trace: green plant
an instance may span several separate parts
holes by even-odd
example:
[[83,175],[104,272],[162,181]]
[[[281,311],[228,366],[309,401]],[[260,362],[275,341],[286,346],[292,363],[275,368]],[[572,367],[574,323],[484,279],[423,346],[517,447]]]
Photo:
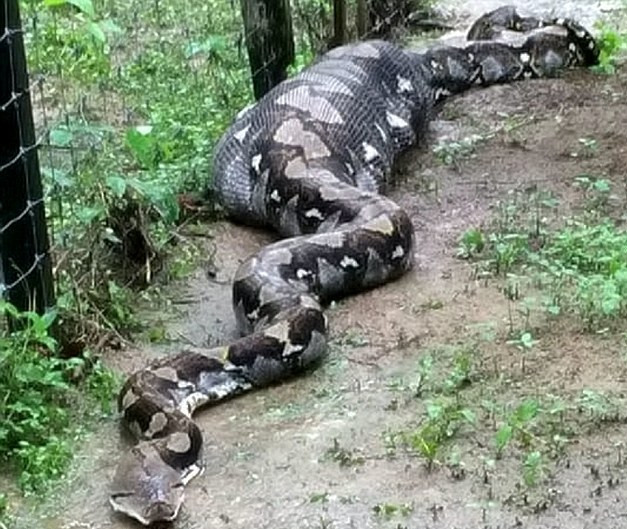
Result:
[[532,487],[536,485],[542,473],[543,467],[543,458],[541,452],[534,450],[526,454],[523,463],[523,482],[528,487]]
[[[6,301],[0,301],[0,316],[5,317],[10,316],[16,324],[16,330],[0,333],[0,452],[3,464],[13,467],[18,474],[21,487],[26,491],[39,491],[44,489],[50,481],[59,478],[65,470],[72,454],[72,441],[78,431],[73,421],[82,413],[75,401],[80,400],[74,381],[78,364],[85,365],[88,359],[60,359],[55,356],[57,342],[48,332],[57,315],[52,311],[41,316],[33,312],[20,313]],[[111,376],[100,366],[89,373],[87,383],[102,405],[107,409],[115,385]]]
[[326,450],[323,459],[337,462],[340,467],[347,467],[365,464],[365,458],[359,451],[347,449],[341,446],[338,440],[334,438],[332,447]]
[[580,156],[584,158],[592,158],[597,153],[598,149],[598,143],[595,138],[585,137],[577,139],[581,147],[580,151],[575,151],[570,154],[574,157]]
[[581,188],[584,192],[586,214],[593,220],[598,216],[598,213],[603,213],[607,208],[611,194],[611,184],[607,179],[598,177],[588,174],[581,174],[575,177],[575,185]]
[[603,22],[599,22],[596,29],[601,31],[597,38],[597,43],[600,49],[599,60],[599,64],[592,69],[605,74],[615,74],[616,64],[621,54],[627,47],[627,36],[616,28],[612,27],[607,23]]
[[386,519],[390,519],[396,516],[408,517],[412,513],[414,508],[412,504],[406,503],[399,504],[393,503],[379,503],[374,506],[373,509],[374,514],[381,517]]
[[515,265],[519,264],[526,255],[529,247],[529,239],[527,234],[521,233],[495,233],[490,235],[489,240],[490,242],[491,254],[489,262],[496,275],[505,275],[513,269]]
[[612,223],[605,221],[598,224],[590,224],[584,221],[571,221],[567,226],[549,239],[544,249],[534,260],[534,264],[539,268],[544,284],[554,291],[553,297],[563,306],[579,314],[585,323],[587,330],[595,330],[624,315],[627,307],[624,300],[627,292],[627,235]]
[[483,233],[480,229],[472,228],[465,231],[461,238],[457,252],[457,256],[466,259],[479,255],[484,249],[486,241]]
[[497,458],[501,457],[504,450],[510,443],[513,439],[517,438],[523,446],[528,446],[534,437],[529,428],[531,422],[537,417],[541,410],[539,401],[533,399],[529,399],[520,404],[508,417],[506,423],[499,428],[495,436],[495,445]]
[[388,382],[388,387],[393,390],[402,391],[409,391],[413,397],[420,397],[431,377],[433,372],[433,356],[429,354],[420,357],[415,373],[409,381],[403,378],[398,378]]
[[472,157],[476,151],[476,146],[485,141],[486,137],[476,134],[454,141],[447,141],[436,145],[433,149],[436,158],[446,165],[453,165],[457,166],[462,159]]
[[27,32],[27,51],[35,50],[30,58],[37,68],[48,74],[68,76],[82,85],[89,84],[94,77],[104,77],[109,75],[111,66],[110,55],[110,42],[123,31],[110,17],[99,17],[91,0],[45,0],[41,2],[25,2],[24,9],[26,17],[35,21],[32,31]]
[[421,456],[426,460],[428,469],[433,466],[444,444],[455,436],[462,426],[475,424],[475,414],[471,409],[463,406],[459,403],[443,399],[425,402],[426,412],[419,426],[415,429],[399,432],[396,437],[405,447]]
[[[46,78],[44,106],[36,115],[38,128],[49,131],[41,158],[53,246],[58,263],[57,280],[61,297],[59,322],[67,334],[73,333],[88,342],[99,342],[103,332],[125,334],[138,329],[132,310],[138,305],[135,290],[185,271],[179,260],[188,258],[191,252],[172,248],[188,244],[178,224],[189,221],[190,212],[180,194],[205,190],[211,181],[210,167],[211,150],[236,113],[252,100],[248,62],[235,45],[241,24],[237,10],[228,9],[216,0],[189,4],[183,13],[176,2],[166,0],[146,6],[122,1],[96,2],[89,0],[46,0],[42,2],[23,2],[23,16],[30,72],[35,79],[42,74]],[[203,209],[192,209],[192,217],[215,213],[210,201]]]
[[595,422],[600,422],[615,421],[621,416],[620,412],[621,404],[605,393],[589,389],[584,389],[578,399],[578,404],[581,410],[587,412],[590,418]]
[[537,342],[533,337],[531,333],[527,331],[521,333],[518,337],[508,340],[507,344],[513,345],[520,351],[521,355],[521,369],[524,373],[525,369],[525,358],[527,353],[532,350],[532,349]]
[[473,349],[466,347],[456,351],[453,361],[453,368],[447,377],[444,382],[444,391],[453,394],[465,386],[470,384],[471,380],[472,365],[473,359]]
[[[482,277],[498,276],[506,278],[499,285],[510,306],[510,330],[514,331],[513,313],[518,312],[525,318],[524,332],[528,332],[529,322],[533,313],[542,310],[552,317],[574,314],[579,316],[587,331],[598,332],[620,323],[627,310],[627,236],[620,226],[601,214],[607,207],[611,194],[611,186],[607,179],[584,174],[575,177],[575,184],[582,189],[587,203],[583,214],[565,218],[561,226],[548,229],[545,213],[555,208],[557,203],[553,197],[537,190],[525,194],[513,193],[509,200],[499,203],[497,216],[491,228],[483,231],[482,239],[485,243],[480,253],[471,249],[474,240],[480,241],[476,234],[469,235],[460,253],[475,258],[475,266]],[[524,289],[535,289],[529,294],[524,293]],[[521,341],[515,344],[525,349]],[[511,302],[518,304],[514,309]]]

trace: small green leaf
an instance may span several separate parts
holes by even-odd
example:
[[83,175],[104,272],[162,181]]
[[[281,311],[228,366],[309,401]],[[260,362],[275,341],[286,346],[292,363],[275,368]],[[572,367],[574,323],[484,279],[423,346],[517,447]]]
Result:
[[93,4],[91,0],[44,0],[44,5],[51,7],[61,6],[70,4],[74,6],[87,15],[92,18],[95,17],[95,12]]
[[496,448],[498,453],[501,453],[511,440],[513,435],[513,429],[511,425],[505,424],[500,428],[496,434],[495,438]]
[[531,333],[527,332],[525,332],[521,335],[520,340],[521,344],[527,349],[531,349],[535,343]]
[[71,130],[65,125],[59,125],[50,130],[49,137],[49,141],[52,146],[59,147],[66,147],[71,145],[73,138],[73,134]]
[[523,474],[523,478],[526,485],[530,487],[536,484],[540,474],[542,463],[542,454],[538,451],[532,451],[526,455],[523,465],[524,467]]
[[41,168],[41,172],[44,178],[50,180],[57,186],[61,188],[68,188],[74,184],[74,180],[70,172],[60,168],[56,168],[43,166]]
[[539,405],[538,401],[529,399],[525,401],[519,405],[514,414],[514,416],[517,422],[522,425],[528,422],[536,416],[539,410]]
[[89,22],[86,27],[89,34],[93,36],[96,40],[103,44],[106,43],[107,37],[100,24],[96,22]]
[[471,424],[475,424],[476,420],[476,415],[474,411],[470,409],[466,408],[460,410],[460,414],[464,419],[466,421]]
[[152,134],[152,126],[138,126],[128,130],[126,134],[126,143],[138,161],[146,168],[152,168],[156,166],[157,144],[155,137]]
[[594,189],[600,192],[609,192],[611,188],[609,182],[605,179],[600,179],[595,181],[593,185]]
[[116,197],[121,198],[126,191],[127,187],[127,182],[125,178],[119,175],[108,175],[105,180],[106,185],[113,193]]
[[41,317],[41,319],[44,325],[45,329],[48,329],[56,319],[58,315],[58,313],[56,309],[48,309]]
[[99,218],[103,217],[105,212],[103,206],[85,206],[77,210],[76,214],[78,219],[81,223],[88,224]]

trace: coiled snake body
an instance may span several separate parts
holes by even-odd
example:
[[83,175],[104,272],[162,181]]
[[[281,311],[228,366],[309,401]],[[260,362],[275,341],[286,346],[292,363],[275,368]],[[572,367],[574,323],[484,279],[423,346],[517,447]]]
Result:
[[126,423],[140,440],[123,458],[117,470],[110,498],[113,508],[146,524],[175,518],[182,503],[185,484],[201,471],[202,434],[190,417],[199,406],[279,381],[302,371],[323,356],[326,344],[327,322],[321,307],[331,300],[380,285],[402,275],[413,265],[414,229],[406,212],[382,194],[398,154],[421,140],[435,104],[446,96],[473,87],[553,74],[564,67],[597,63],[598,48],[588,32],[572,20],[546,20],[519,17],[512,7],[503,7],[479,19],[468,33],[473,40],[460,47],[437,47],[421,51],[406,50],[382,41],[363,42],[334,49],[298,75],[280,84],[252,107],[241,112],[218,145],[215,157],[215,189],[227,213],[242,222],[274,229],[286,239],[266,247],[241,265],[234,280],[233,301],[237,322],[243,337],[227,346],[213,350],[188,350],[157,362],[127,379],[118,401]]

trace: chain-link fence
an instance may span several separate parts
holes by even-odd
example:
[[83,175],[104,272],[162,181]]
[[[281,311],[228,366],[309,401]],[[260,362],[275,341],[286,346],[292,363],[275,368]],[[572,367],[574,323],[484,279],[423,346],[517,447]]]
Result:
[[54,305],[54,293],[42,187],[39,174],[38,154],[39,140],[35,137],[22,31],[20,21],[18,0],[3,0],[0,11],[0,130],[3,138],[0,145],[0,293],[21,310],[35,310],[41,312]]
[[[151,284],[159,273],[172,275],[195,250],[195,243],[178,245],[175,268],[162,266],[173,243],[186,238],[182,223],[197,215],[196,202],[187,200],[190,193],[211,189],[211,160],[213,147],[237,112],[254,100],[251,80],[262,70],[286,64],[283,54],[265,56],[251,73],[246,46],[264,26],[245,27],[241,2],[220,0],[190,0],[183,8],[178,0],[96,0],[35,2],[26,0],[3,0],[0,15],[0,130],[7,139],[0,143],[0,289],[18,308],[43,310],[53,304],[51,254],[62,325],[71,320],[76,335],[86,342],[103,331],[116,333],[132,324],[132,304],[126,287]],[[326,49],[334,36],[332,0],[290,0],[295,44],[295,70]],[[407,0],[370,1],[365,15],[372,24],[362,38],[380,36],[383,26],[405,16]],[[358,1],[347,1],[347,38],[359,38],[356,21]],[[51,244],[49,249],[45,220],[47,216]],[[21,8],[23,28],[19,25],[18,4]],[[27,81],[26,59],[30,72],[30,89]]]

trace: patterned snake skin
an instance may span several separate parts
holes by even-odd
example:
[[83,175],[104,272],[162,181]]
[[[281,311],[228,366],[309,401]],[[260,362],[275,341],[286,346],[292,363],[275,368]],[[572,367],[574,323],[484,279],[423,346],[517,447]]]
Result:
[[244,337],[218,350],[189,350],[157,362],[129,378],[118,397],[125,423],[140,441],[123,457],[114,479],[110,501],[114,508],[144,524],[175,519],[183,500],[184,485],[201,471],[202,434],[190,417],[199,406],[289,378],[319,360],[325,352],[327,323],[321,307],[332,300],[380,285],[401,276],[413,265],[414,229],[406,212],[382,194],[391,174],[393,163],[401,152],[421,140],[435,104],[447,96],[470,88],[554,74],[568,66],[587,66],[597,63],[598,49],[589,32],[571,20],[546,20],[519,17],[512,7],[503,7],[478,19],[468,34],[473,39],[460,47],[438,47],[420,51],[405,50],[383,41],[363,42],[334,49],[298,75],[280,84],[255,105],[240,113],[215,150],[215,186],[225,211],[237,221],[275,229],[285,239],[266,247],[241,265],[234,280],[233,301],[238,325]]

